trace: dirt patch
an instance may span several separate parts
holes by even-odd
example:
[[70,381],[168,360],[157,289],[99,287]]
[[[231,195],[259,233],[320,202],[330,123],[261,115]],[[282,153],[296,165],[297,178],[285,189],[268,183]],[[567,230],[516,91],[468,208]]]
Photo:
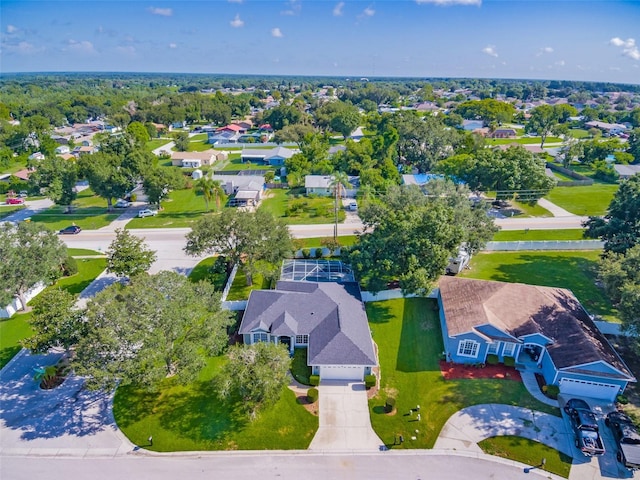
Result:
[[458,364],[441,361],[440,366],[441,372],[445,380],[462,379],[505,379],[518,381],[522,381],[520,374],[514,367],[509,367],[502,365],[486,365],[483,367],[478,367],[467,365]]

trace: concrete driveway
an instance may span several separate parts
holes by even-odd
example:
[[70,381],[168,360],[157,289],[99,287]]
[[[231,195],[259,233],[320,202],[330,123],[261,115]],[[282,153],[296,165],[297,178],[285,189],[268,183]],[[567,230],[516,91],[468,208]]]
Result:
[[323,451],[379,451],[384,444],[372,429],[370,421],[366,389],[363,382],[347,381],[322,381],[319,387],[319,428],[309,447],[310,450]]

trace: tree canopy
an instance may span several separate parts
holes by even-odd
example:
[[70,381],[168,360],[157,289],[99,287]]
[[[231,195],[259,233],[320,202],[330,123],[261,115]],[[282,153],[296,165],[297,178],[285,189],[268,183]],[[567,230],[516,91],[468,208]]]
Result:
[[206,282],[193,283],[184,276],[174,272],[164,271],[154,275],[136,275],[127,286],[116,283],[103,290],[88,302],[85,314],[85,332],[77,344],[74,368],[79,375],[87,376],[90,388],[110,387],[118,382],[155,388],[162,379],[174,376],[179,382],[186,383],[195,379],[205,362],[205,356],[219,355],[227,345],[227,329],[232,323],[231,312],[221,309],[220,293],[215,291],[213,285]]
[[622,181],[610,204],[605,217],[590,217],[584,225],[587,229],[585,235],[592,238],[599,238],[605,242],[605,251],[610,251],[622,254],[640,242],[640,175],[636,174],[627,180]]
[[40,224],[31,222],[21,222],[16,226],[8,223],[0,224],[0,305],[8,305],[16,295],[20,300],[23,308],[26,306],[25,293],[40,282],[48,283],[62,276],[62,266],[67,257],[67,249],[65,244],[58,238],[56,234]]
[[480,204],[474,206],[469,200],[469,192],[467,188],[447,182],[428,182],[425,188],[429,194],[425,195],[417,186],[393,187],[376,202],[372,202],[361,209],[360,215],[365,225],[365,232],[359,236],[355,245],[347,250],[345,261],[351,265],[355,273],[367,290],[375,292],[384,289],[389,281],[399,280],[404,293],[426,293],[431,288],[433,281],[443,273],[450,257],[455,255],[462,244],[466,244],[472,254],[490,240],[497,229],[486,213],[486,208]]
[[192,231],[187,234],[187,244],[184,250],[190,255],[213,254],[223,255],[231,264],[239,264],[245,271],[247,278],[247,283],[251,285],[253,274],[258,260],[264,260],[270,263],[276,263],[292,252],[293,246],[291,236],[287,226],[281,220],[277,219],[268,211],[260,209],[254,212],[241,211],[236,209],[225,209],[218,215],[207,216],[194,223]]
[[107,270],[115,274],[119,277],[132,277],[141,273],[147,272],[156,259],[156,254],[144,242],[144,240],[131,234],[128,230],[115,229],[116,237],[111,243],[106,252],[107,258]]

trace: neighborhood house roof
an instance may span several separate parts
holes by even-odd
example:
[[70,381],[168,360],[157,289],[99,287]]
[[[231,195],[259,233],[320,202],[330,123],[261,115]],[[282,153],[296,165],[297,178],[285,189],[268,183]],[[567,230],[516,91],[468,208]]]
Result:
[[[333,180],[333,177],[329,175],[305,175],[305,188],[319,188],[326,189],[331,188],[331,184]],[[359,176],[348,176],[348,182],[351,186],[344,187],[347,189],[359,188],[360,180]]]
[[294,155],[294,151],[284,147],[277,147],[272,149],[243,149],[241,156],[244,158],[256,158],[268,160],[275,157],[285,158],[286,159],[290,158]]
[[195,160],[208,161],[212,159],[212,157],[215,153],[215,151],[211,149],[199,152],[172,152],[171,156],[172,160]]
[[485,330],[486,326],[491,326],[516,338],[537,333],[544,335],[552,341],[546,348],[557,368],[579,372],[571,367],[582,366],[581,371],[587,371],[586,364],[603,361],[620,371],[619,378],[633,379],[633,375],[602,334],[570,290],[560,288],[449,277],[441,277],[439,288],[449,337],[473,331],[488,338],[494,337]]
[[361,299],[359,287],[356,282],[342,283],[328,282],[322,283],[286,281],[279,281],[275,290],[252,290],[242,321],[239,332],[244,335],[257,330],[267,331],[274,335],[308,335],[308,353],[307,364],[312,365],[359,365],[372,366],[377,364],[365,309]]
[[613,166],[616,172],[621,176],[625,177],[632,176],[636,174],[640,173],[640,165],[630,165],[618,164],[614,164]]

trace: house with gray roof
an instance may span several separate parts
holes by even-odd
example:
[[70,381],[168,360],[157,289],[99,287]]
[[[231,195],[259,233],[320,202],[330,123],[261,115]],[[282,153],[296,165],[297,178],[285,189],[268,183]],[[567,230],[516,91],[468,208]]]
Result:
[[640,173],[640,165],[632,165],[618,164],[614,164],[613,167],[618,174],[621,179],[627,179],[635,175]]
[[491,354],[501,361],[511,359],[519,369],[529,369],[542,375],[547,385],[558,385],[561,394],[582,396],[612,401],[632,382],[637,382],[627,366],[595,324],[571,291],[560,288],[451,277],[442,277],[439,283],[438,299],[442,332],[447,360],[458,363],[483,364]]
[[[308,195],[331,196],[334,192],[332,185],[333,179],[332,175],[305,175],[305,186],[306,194]],[[348,176],[348,181],[349,185],[342,189],[342,196],[354,199],[360,186],[360,176]]]
[[285,147],[278,146],[278,147],[270,149],[257,149],[243,148],[241,155],[242,162],[248,162],[261,163],[276,166],[283,166],[286,159],[290,158],[297,152]]
[[212,175],[211,178],[215,181],[219,181],[226,195],[233,196],[229,201],[229,205],[242,207],[249,206],[255,206],[260,202],[264,189],[264,177],[257,175]]
[[377,364],[376,356],[365,310],[358,283],[279,281],[275,290],[252,290],[239,330],[245,344],[251,344],[262,341],[285,344],[291,353],[298,347],[307,347],[307,363],[312,369],[312,373],[325,380],[363,380]]

